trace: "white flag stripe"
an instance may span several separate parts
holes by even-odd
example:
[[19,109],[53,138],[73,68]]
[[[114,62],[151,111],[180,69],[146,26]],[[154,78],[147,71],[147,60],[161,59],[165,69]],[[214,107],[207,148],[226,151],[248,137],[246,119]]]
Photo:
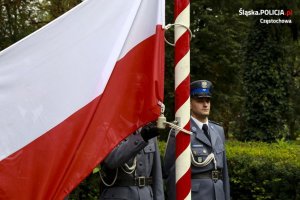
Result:
[[[136,18],[130,31],[131,34],[128,37],[125,44],[121,54],[120,59],[125,55],[126,55],[128,51],[141,42],[146,38],[150,37],[152,35],[156,32],[155,28],[157,24],[165,26],[164,25],[164,18],[165,20],[164,11],[165,7],[164,1],[144,0],[143,1],[136,16]],[[157,12],[152,12],[154,11],[148,8],[157,8]],[[145,26],[146,23],[149,26]],[[155,19],[157,20],[152,20]]]
[[[18,43],[0,53],[0,132],[0,160],[1,160],[34,140],[58,124],[102,93],[112,70],[119,56],[127,53],[131,47],[153,34],[155,30],[140,32],[140,38],[129,37],[131,41],[124,44],[129,31],[136,30],[140,23],[132,23],[138,12],[145,12],[147,4],[155,1],[143,0],[142,5],[140,0],[121,1],[117,0],[87,0],[78,6],[82,9],[76,8]],[[142,18],[149,20],[150,16],[143,14],[138,14]],[[157,16],[151,20],[156,23]],[[65,79],[65,74],[68,74],[68,80]],[[119,13],[118,17],[114,13]],[[84,90],[80,88],[90,88]]]

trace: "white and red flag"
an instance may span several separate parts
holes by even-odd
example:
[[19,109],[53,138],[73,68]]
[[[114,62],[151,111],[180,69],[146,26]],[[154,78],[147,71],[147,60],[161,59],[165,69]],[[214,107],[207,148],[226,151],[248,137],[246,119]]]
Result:
[[34,200],[39,199],[61,199],[83,180],[102,159],[123,139],[139,127],[157,118],[161,112],[157,102],[163,100],[164,52],[164,39],[162,26],[164,26],[164,0],[86,0],[59,18],[15,44],[0,52],[0,199]]

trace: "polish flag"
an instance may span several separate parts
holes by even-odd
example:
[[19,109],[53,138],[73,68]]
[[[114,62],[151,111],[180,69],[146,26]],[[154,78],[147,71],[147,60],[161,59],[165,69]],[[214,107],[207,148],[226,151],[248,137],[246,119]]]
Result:
[[0,200],[31,200],[62,199],[84,179],[101,160],[123,139],[141,126],[156,119],[160,113],[158,102],[163,100],[164,52],[164,0],[85,0],[72,10],[15,44],[0,52]]

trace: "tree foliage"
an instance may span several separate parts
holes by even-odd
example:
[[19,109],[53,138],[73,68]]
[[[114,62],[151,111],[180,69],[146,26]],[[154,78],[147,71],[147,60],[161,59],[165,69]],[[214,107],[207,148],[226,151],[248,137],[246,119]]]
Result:
[[14,1],[10,0],[0,0],[0,7],[1,5],[0,14],[0,49],[3,49],[25,37],[26,36],[56,18],[70,9],[82,1],[80,0],[65,0],[61,1],[55,0],[18,0]]
[[30,33],[36,29],[32,22],[37,18],[38,12],[32,11],[36,6],[35,2],[32,2],[29,0],[10,1],[10,0],[0,0],[1,7],[0,12],[0,48],[2,49],[16,42]]
[[224,127],[226,133],[228,133],[231,122],[235,120],[239,113],[242,100],[240,83],[241,79],[240,73],[242,60],[242,54],[241,49],[248,27],[247,21],[239,17],[237,12],[239,7],[242,6],[241,2],[231,2],[229,5],[228,2],[222,1],[218,3],[213,1],[196,1],[192,1],[191,8],[191,26],[194,36],[191,45],[191,80],[204,79],[212,81],[214,88],[212,102],[212,112],[211,119],[221,122]]
[[[287,62],[290,54],[289,49],[293,44],[290,42],[297,38],[288,36],[294,35],[291,25],[281,24],[269,24],[261,23],[262,16],[253,18],[251,30],[248,35],[247,41],[244,52],[243,73],[243,87],[245,94],[245,107],[243,115],[243,119],[242,130],[239,134],[235,134],[238,139],[245,140],[252,140],[273,141],[277,138],[285,137],[287,134],[286,128],[287,124],[288,114],[291,110],[289,98],[291,92],[293,91],[292,66]],[[256,10],[264,9],[273,10],[285,9],[284,1],[282,4],[268,6],[260,3],[252,5]],[[271,19],[275,16],[264,16],[264,19]],[[283,19],[287,19],[288,17],[283,16]]]
[[245,127],[241,138],[249,140],[250,139],[268,141],[274,141],[284,129],[285,119],[285,114],[288,108],[288,97],[289,93],[288,88],[290,84],[290,73],[286,73],[289,69],[284,63],[284,53],[282,46],[281,38],[275,38],[276,31],[272,34],[272,26],[258,23],[254,25],[253,30],[249,35],[245,57],[243,76],[243,82],[245,93],[245,111],[244,115],[245,119]]

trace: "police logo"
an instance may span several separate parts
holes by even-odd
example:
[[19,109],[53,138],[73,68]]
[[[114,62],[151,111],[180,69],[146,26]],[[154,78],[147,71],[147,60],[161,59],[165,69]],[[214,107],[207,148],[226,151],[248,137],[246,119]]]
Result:
[[208,84],[206,81],[204,81],[201,83],[202,87],[203,88],[207,88]]

